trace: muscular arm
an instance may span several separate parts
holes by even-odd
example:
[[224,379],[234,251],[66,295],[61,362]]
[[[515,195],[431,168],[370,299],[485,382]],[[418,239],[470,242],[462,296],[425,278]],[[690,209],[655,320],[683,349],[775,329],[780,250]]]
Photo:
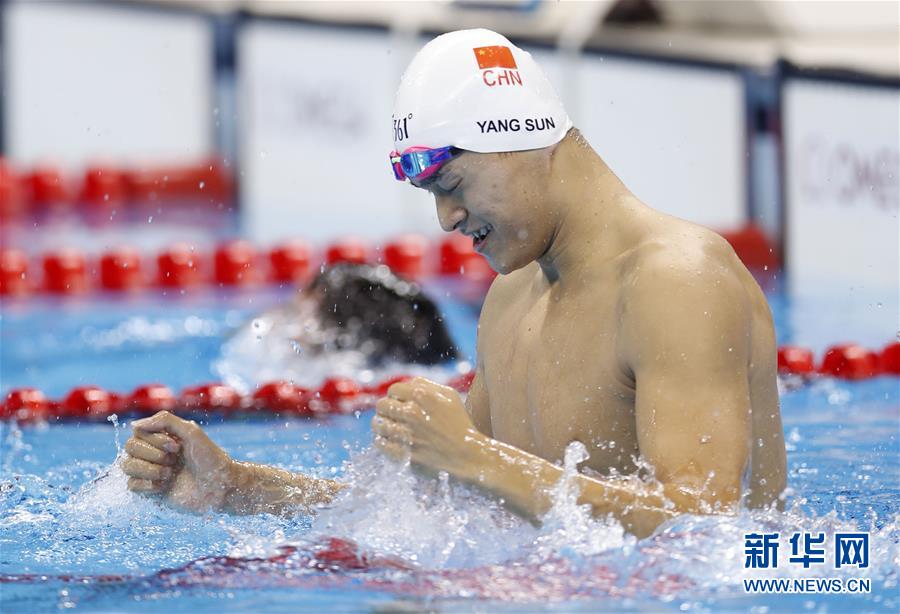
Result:
[[706,256],[687,258],[675,267],[661,260],[650,262],[628,296],[622,323],[621,357],[634,373],[636,384],[635,414],[639,449],[642,457],[655,467],[657,480],[693,493],[689,504],[703,511],[732,510],[740,501],[742,476],[750,461],[751,417],[749,373],[752,308],[749,297],[736,273],[722,260]]
[[342,488],[341,484],[332,480],[320,479],[268,466],[234,461],[206,435],[195,422],[184,420],[164,410],[151,417],[133,422],[133,436],[125,444],[127,455],[121,467],[129,477],[128,488],[136,492],[160,494],[170,505],[193,512],[222,511],[237,514],[271,513],[284,514],[308,510],[316,505],[329,502]]
[[[642,537],[649,534],[663,521],[679,513],[709,513],[730,511],[739,500],[741,475],[749,457],[749,397],[747,375],[749,318],[744,293],[733,273],[707,262],[679,273],[666,264],[646,267],[626,297],[621,325],[622,362],[635,373],[637,390],[635,411],[641,455],[655,467],[656,482],[577,476],[581,489],[579,504],[590,504],[596,514],[614,514],[630,532]],[[467,421],[461,409],[454,412],[452,392],[424,379],[392,387],[391,399],[379,401],[376,428],[381,448],[394,455],[409,453],[414,462],[428,469],[444,471],[502,498],[507,505],[527,518],[538,521],[551,507],[550,493],[562,476],[562,469],[548,461],[487,436]]]
[[344,486],[334,480],[322,479],[269,466],[254,463],[233,461],[233,478],[224,498],[222,511],[234,514],[251,514],[266,513],[286,515],[300,511],[310,511],[313,507],[330,502]]

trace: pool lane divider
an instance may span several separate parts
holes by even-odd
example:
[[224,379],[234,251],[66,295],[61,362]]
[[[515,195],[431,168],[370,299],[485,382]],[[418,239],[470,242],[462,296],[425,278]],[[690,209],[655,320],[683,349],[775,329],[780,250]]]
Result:
[[126,167],[107,164],[94,164],[86,168],[79,178],[51,164],[41,163],[27,170],[16,167],[0,155],[0,222],[26,222],[28,217],[51,211],[77,217],[89,222],[116,225],[131,212],[150,207],[154,208],[189,207],[224,213],[233,210],[235,188],[232,172],[225,160],[212,158],[188,164]]
[[[474,250],[472,239],[457,232],[431,243],[422,235],[406,234],[391,240],[380,249],[375,249],[362,239],[349,236],[339,239],[319,251],[303,240],[288,241],[268,250],[260,250],[246,240],[236,239],[219,243],[210,254],[186,243],[176,243],[155,255],[155,270],[151,271],[147,255],[130,246],[121,246],[106,250],[98,256],[89,256],[79,249],[59,248],[32,258],[21,249],[0,248],[0,297],[25,297],[41,294],[64,296],[82,295],[92,291],[127,293],[153,288],[185,290],[194,287],[254,287],[263,284],[296,284],[306,282],[321,264],[334,264],[339,262],[385,264],[402,276],[413,278],[430,275],[457,276],[487,285],[496,275],[483,257]],[[752,224],[740,230],[721,233],[749,269],[773,273],[778,267],[778,257],[764,233]]]
[[[232,240],[221,243],[210,253],[205,253],[186,243],[176,243],[155,256],[155,271],[148,271],[147,258],[133,247],[125,246],[110,249],[93,258],[79,250],[66,248],[54,250],[32,259],[20,249],[0,249],[0,295],[7,297],[27,297],[39,294],[70,296],[100,291],[126,293],[154,288],[185,290],[195,287],[251,288],[264,284],[300,284],[308,281],[321,264],[352,263],[384,264],[400,275],[414,279],[427,275],[459,276],[474,281],[490,282],[496,274],[481,255],[474,251],[472,239],[455,232],[431,246],[421,235],[403,235],[385,244],[379,251],[357,237],[346,237],[329,244],[319,253],[303,240],[288,241],[263,252],[244,240]],[[40,280],[33,272],[40,269]]]
[[[104,420],[111,414],[149,415],[162,410],[184,413],[223,416],[270,415],[311,418],[350,413],[372,408],[377,399],[385,396],[390,385],[412,376],[399,375],[374,384],[364,385],[347,378],[328,378],[316,389],[302,387],[287,381],[272,381],[259,386],[252,394],[245,395],[222,383],[209,383],[185,388],[177,395],[169,388],[161,384],[151,384],[140,386],[127,395],[120,395],[95,386],[77,386],[59,400],[50,400],[37,388],[21,388],[10,391],[0,408],[0,420],[15,420],[20,422]],[[900,342],[892,342],[879,351],[871,351],[857,344],[848,343],[830,346],[816,366],[812,350],[790,345],[778,347],[778,373],[808,380],[817,377],[833,377],[848,380],[862,380],[880,376],[900,376]],[[449,380],[448,385],[462,392],[467,392],[475,374],[470,371]]]
[[831,346],[827,349],[818,365],[815,364],[813,352],[806,348],[790,345],[780,346],[777,353],[778,369],[779,373],[803,376],[812,376],[819,375],[835,377],[848,380],[859,380],[885,375],[900,375],[900,342],[891,342],[880,350],[873,351],[853,343],[844,343]]
[[[120,395],[95,386],[78,386],[56,401],[48,398],[37,388],[23,388],[11,390],[0,408],[0,420],[13,420],[23,423],[50,421],[104,421],[112,414],[146,416],[163,410],[183,414],[197,415],[236,416],[270,416],[315,418],[338,414],[346,414],[372,408],[377,400],[385,395],[392,384],[412,378],[408,375],[398,375],[370,385],[362,385],[348,378],[328,378],[316,389],[302,387],[286,381],[274,381],[261,385],[251,394],[243,395],[232,387],[219,383],[210,383],[184,388],[178,396],[169,388],[161,384],[150,384],[137,387],[130,394]],[[475,373],[470,371],[450,380],[446,384],[462,392],[467,392]]]

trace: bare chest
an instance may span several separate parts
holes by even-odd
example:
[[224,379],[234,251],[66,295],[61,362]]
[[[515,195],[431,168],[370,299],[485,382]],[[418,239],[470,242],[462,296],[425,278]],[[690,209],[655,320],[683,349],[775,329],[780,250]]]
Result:
[[634,417],[634,391],[617,358],[615,344],[617,319],[613,297],[585,295],[556,300],[547,293],[539,297],[510,304],[506,312],[482,323],[482,354],[494,437],[552,461],[560,461],[568,444],[576,439],[586,445],[591,456],[586,466],[605,473],[612,467],[624,472],[632,470],[631,456],[637,453]]

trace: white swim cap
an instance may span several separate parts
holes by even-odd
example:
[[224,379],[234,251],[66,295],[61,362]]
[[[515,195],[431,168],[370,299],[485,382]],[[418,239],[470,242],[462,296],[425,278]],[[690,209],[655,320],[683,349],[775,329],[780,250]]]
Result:
[[419,51],[402,76],[392,114],[395,150],[401,152],[412,145],[433,148],[451,146],[476,152],[509,152],[547,147],[560,141],[572,125],[562,103],[548,79],[529,53],[515,46],[503,36],[486,28],[450,32],[434,38]]

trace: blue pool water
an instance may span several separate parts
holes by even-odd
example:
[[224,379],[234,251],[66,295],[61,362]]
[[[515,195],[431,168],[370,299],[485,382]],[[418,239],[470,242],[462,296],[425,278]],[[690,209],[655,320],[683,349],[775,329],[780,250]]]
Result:
[[[561,491],[542,528],[520,521],[483,496],[453,483],[420,479],[407,468],[389,463],[369,451],[369,413],[316,420],[210,420],[207,432],[234,457],[345,480],[356,486],[314,517],[280,518],[181,515],[128,492],[114,459],[129,430],[109,424],[0,425],[0,608],[5,612],[58,609],[207,611],[238,608],[267,610],[478,609],[643,610],[896,611],[898,607],[900,460],[900,379],[878,378],[860,383],[823,379],[782,393],[782,409],[788,452],[790,490],[785,513],[745,512],[736,517],[681,517],[664,526],[655,536],[637,542],[613,522],[591,518]],[[0,392],[31,385],[57,397],[76,385],[95,384],[121,393],[153,380],[178,388],[221,377],[223,342],[247,317],[290,296],[287,290],[124,299],[101,298],[62,303],[43,300],[4,304],[0,321]],[[744,571],[744,532],[824,532],[830,545],[835,531],[870,531],[870,567],[836,571],[831,563],[807,571],[786,563],[787,539],[782,540],[779,570]],[[856,340],[874,347],[896,334],[896,326],[876,317],[850,318],[860,329],[839,328],[814,305],[774,290],[770,295],[780,343],[799,342],[819,350],[830,342]],[[746,577],[870,578],[871,593],[863,595],[745,595],[740,583]],[[473,355],[477,307],[453,301],[446,286],[432,286],[464,355]],[[365,559],[335,555],[334,537],[352,542]],[[224,365],[234,378],[252,376]],[[863,304],[877,316],[883,307]]]

